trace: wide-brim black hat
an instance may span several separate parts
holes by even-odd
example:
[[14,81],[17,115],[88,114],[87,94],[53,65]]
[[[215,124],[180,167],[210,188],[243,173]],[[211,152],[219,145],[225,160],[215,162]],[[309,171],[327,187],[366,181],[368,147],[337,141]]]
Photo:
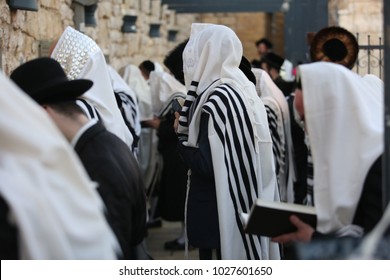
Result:
[[358,42],[353,34],[347,30],[341,27],[332,26],[334,27],[325,27],[315,34],[311,42],[310,51],[311,60],[314,62],[317,61],[328,61],[340,64],[345,66],[350,69],[352,69],[355,63],[358,56],[359,48]]
[[56,60],[49,58],[37,58],[23,64],[14,70],[10,76],[11,79],[25,92],[39,104],[48,104],[59,103],[74,100],[92,87],[93,83],[92,81],[84,79],[69,80],[61,66]]
[[261,63],[265,62],[266,63],[273,68],[274,68],[279,71],[281,68],[284,62],[284,58],[272,52],[268,52],[262,57],[261,62]]

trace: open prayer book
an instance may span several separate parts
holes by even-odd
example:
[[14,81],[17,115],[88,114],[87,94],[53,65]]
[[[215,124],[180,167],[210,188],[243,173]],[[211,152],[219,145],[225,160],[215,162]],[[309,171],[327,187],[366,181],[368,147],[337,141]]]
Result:
[[246,233],[272,237],[295,231],[296,227],[288,220],[291,215],[296,215],[304,222],[310,225],[314,228],[316,228],[316,221],[317,221],[315,208],[311,206],[280,202],[266,201],[258,198],[253,205],[250,214],[240,214],[244,225],[244,229]]

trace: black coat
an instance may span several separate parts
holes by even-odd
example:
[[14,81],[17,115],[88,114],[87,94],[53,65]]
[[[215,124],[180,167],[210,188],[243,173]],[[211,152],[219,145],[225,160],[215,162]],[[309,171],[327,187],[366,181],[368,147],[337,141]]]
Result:
[[284,80],[279,76],[274,80],[273,80],[277,87],[282,91],[286,98],[287,97],[293,92],[294,85],[294,82],[289,82]]
[[295,94],[291,94],[287,99],[287,101],[289,108],[291,135],[293,146],[293,151],[294,149],[293,158],[296,170],[296,178],[294,182],[294,203],[300,204],[304,204],[304,200],[307,194],[307,183],[308,161],[308,149],[305,142],[305,132],[299,125],[296,121],[294,117],[294,108],[293,110]]
[[184,163],[177,150],[178,139],[173,127],[175,117],[173,111],[162,118],[160,124],[157,134],[159,138],[158,149],[162,156],[163,160],[163,166],[159,188],[159,195],[158,210],[160,215],[164,220],[171,221],[184,221],[184,209],[186,193],[187,175],[188,168]]
[[146,230],[146,199],[144,186],[138,164],[134,156],[126,144],[116,136],[106,130],[102,123],[98,122],[86,130],[79,139],[76,144],[75,149],[90,177],[99,184],[98,191],[102,198],[106,206],[106,215],[107,219],[118,239],[125,259],[134,259],[134,247],[141,242],[144,238]]
[[19,259],[18,240],[18,231],[16,226],[12,224],[9,220],[9,207],[7,203],[0,194],[0,260],[14,260]]
[[209,115],[202,113],[200,124],[198,148],[194,148],[185,146],[180,143],[178,147],[180,153],[191,169],[191,179],[187,205],[187,231],[189,243],[195,247],[203,249],[215,249],[220,248],[220,239],[219,224],[216,191],[210,144],[208,138],[208,127]]

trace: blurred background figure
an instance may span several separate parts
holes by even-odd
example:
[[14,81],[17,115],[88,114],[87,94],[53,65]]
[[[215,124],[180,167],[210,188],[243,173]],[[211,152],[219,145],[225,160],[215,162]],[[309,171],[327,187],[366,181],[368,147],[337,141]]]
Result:
[[139,68],[144,79],[148,82],[150,77],[150,73],[155,70],[155,65],[152,61],[148,60],[144,60],[139,66]]
[[268,53],[264,55],[261,61],[261,68],[265,70],[269,75],[272,79],[273,81],[283,93],[286,97],[290,95],[293,91],[293,89],[294,83],[290,81],[285,81],[280,74],[280,72],[284,63],[285,59],[282,57],[272,52],[268,52]]
[[[177,151],[178,140],[173,126],[175,119],[174,111],[172,107],[173,100],[178,99],[185,100],[185,86],[168,72],[150,72],[150,83],[153,100],[154,113],[156,117],[151,121],[146,121],[145,124],[157,130],[158,140],[158,150],[162,158],[162,168],[161,179],[158,185],[158,196],[157,211],[163,220],[182,223],[182,231],[178,237],[173,240],[167,241],[164,245],[165,250],[184,250],[184,243],[185,239],[184,232],[184,207],[186,191],[187,173],[187,168]],[[171,60],[182,59],[178,55],[178,51],[174,51],[169,54],[164,62]],[[180,55],[184,47],[181,48]],[[171,66],[168,61],[167,66]]]
[[185,207],[185,203],[187,188],[187,173],[188,169],[177,151],[178,139],[174,129],[175,113],[178,109],[172,105],[176,100],[182,105],[185,99],[185,93],[182,53],[188,40],[181,43],[168,53],[164,60],[164,64],[179,83],[176,90],[183,91],[175,93],[166,101],[166,108],[160,121],[158,132],[159,140],[159,150],[162,154],[164,165],[160,187],[159,200],[159,207],[161,216],[164,220],[181,223],[181,233],[175,239],[167,241],[164,245],[165,250],[185,250],[185,229],[184,225]]
[[273,144],[273,149],[275,162],[275,166],[278,182],[281,201],[288,202],[295,202],[295,192],[293,184],[295,177],[295,166],[293,158],[293,146],[291,137],[290,122],[289,108],[285,97],[279,88],[275,84],[269,76],[264,70],[253,68],[252,70],[256,78],[256,89],[258,94],[265,106],[268,118],[268,123]]
[[262,68],[261,65],[261,61],[265,54],[272,51],[273,45],[271,41],[266,38],[262,38],[258,40],[255,43],[256,48],[259,59],[258,60],[256,59],[252,60],[251,65],[252,63],[252,67],[257,68]]
[[162,167],[162,163],[160,157],[157,147],[158,143],[158,137],[155,129],[146,125],[146,122],[154,119],[153,110],[152,97],[149,84],[147,83],[138,66],[129,64],[120,71],[123,72],[123,79],[126,81],[130,88],[134,90],[136,94],[140,113],[141,131],[138,153],[138,161],[145,184],[148,201],[149,216],[148,217],[148,227],[158,227],[162,225],[157,213],[157,197],[156,193],[160,179]]
[[110,78],[117,104],[120,110],[126,125],[133,137],[133,142],[132,149],[137,157],[139,151],[138,146],[139,140],[141,133],[140,112],[136,94],[113,67],[109,65],[107,65]]

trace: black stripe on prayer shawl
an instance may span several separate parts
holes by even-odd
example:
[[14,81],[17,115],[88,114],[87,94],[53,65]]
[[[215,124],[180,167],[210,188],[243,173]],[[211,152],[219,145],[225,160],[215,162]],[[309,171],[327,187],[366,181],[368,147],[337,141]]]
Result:
[[[239,215],[241,211],[249,212],[254,200],[258,196],[257,189],[257,182],[256,173],[254,169],[252,154],[255,150],[254,136],[252,127],[249,116],[246,112],[244,103],[239,94],[231,87],[227,85],[221,85],[215,89],[213,93],[210,94],[209,99],[203,106],[204,110],[211,115],[216,132],[225,150],[224,156],[228,174],[229,191],[234,207],[236,223],[240,232],[248,260],[252,258],[261,259],[256,249],[255,238],[260,245],[260,236],[245,235]],[[252,196],[251,190],[255,192],[256,197]],[[225,125],[227,124],[232,125],[232,127]],[[241,185],[245,190],[241,189]]]
[[[233,207],[234,207],[236,223],[239,230],[246,254],[247,259],[251,259],[251,255],[250,251],[254,252],[254,255],[255,259],[259,259],[258,254],[257,256],[257,251],[254,249],[255,247],[252,236],[250,236],[250,244],[252,248],[252,250],[249,249],[249,245],[246,239],[246,238],[241,222],[237,213],[240,213],[237,199],[235,198],[235,194],[233,188],[233,184],[235,183],[231,181],[230,171],[228,169],[229,191],[230,195],[232,199]],[[221,141],[223,141],[223,134],[218,127],[214,128],[217,130],[220,137]],[[229,161],[227,156],[225,154],[225,163],[227,167],[229,165]],[[226,141],[229,142],[229,140],[227,137]]]
[[133,137],[133,146],[132,144],[133,151],[138,145],[139,136],[136,132],[136,122],[138,121],[137,116],[137,111],[136,104],[131,96],[122,91],[118,91],[113,93],[119,97],[122,103],[120,108],[119,109],[126,126]]
[[[244,109],[242,113],[239,110],[238,105],[236,102],[236,98],[240,103],[242,109],[245,108],[244,102],[242,100],[240,96],[234,89],[229,86],[226,86],[226,89],[229,89],[230,95],[229,95],[231,103],[232,104],[237,115],[236,116],[239,123],[238,128],[236,125],[235,131],[239,132],[240,129],[245,127],[243,123],[249,124],[251,123],[248,114],[246,114],[246,110]],[[252,185],[257,185],[256,177],[256,173],[252,164],[253,161],[251,157],[251,153],[250,149],[249,144],[252,144],[252,151],[255,151],[254,144],[254,138],[252,126],[250,125],[248,132],[250,136],[250,142],[246,141],[245,140],[249,140],[244,138],[244,144],[245,154],[249,156],[248,160],[248,164],[250,169],[250,173],[252,180]],[[241,167],[244,163],[243,154],[241,148],[241,144],[238,138],[238,134],[243,136],[246,134],[242,133],[233,133],[234,139],[234,148],[239,147],[237,152],[239,156],[240,162]],[[229,119],[231,123],[235,123],[232,115],[229,115]],[[250,195],[249,200],[250,201],[249,210],[252,205],[253,199]],[[246,179],[245,181],[249,183],[249,177],[248,179],[249,174],[245,173]],[[255,189],[256,193],[256,197],[258,196],[257,189]],[[243,115],[245,117],[244,121],[241,117]],[[249,191],[249,187],[246,187],[247,191]],[[235,99],[233,98],[235,95]],[[247,184],[244,185],[247,186]]]
[[[180,113],[179,124],[180,126],[188,128],[189,124],[188,125],[189,113],[189,108],[193,107],[194,108],[196,106],[191,106],[196,99],[197,101],[196,87],[193,85],[197,84],[195,85],[199,84],[195,82],[192,82],[189,90],[187,93],[187,95],[181,111]],[[189,136],[187,134],[179,133],[178,132],[178,137],[184,139],[182,138],[186,138]]]
[[281,141],[277,127],[278,118],[277,116],[271,108],[267,105],[265,105],[269,127],[273,144],[272,146],[274,155],[275,157],[276,168],[276,172],[278,175],[284,158],[283,153],[281,146]]
[[[242,238],[246,254],[247,259],[251,259],[250,258],[249,246],[246,240],[244,231],[240,221],[238,218],[237,214],[235,214],[235,219],[238,226],[241,237]],[[215,129],[223,145],[224,146],[225,146],[225,142],[224,138],[223,133],[219,126],[215,126]],[[213,109],[211,109],[205,108],[205,111],[209,113],[212,118],[215,119],[215,115]],[[229,178],[229,192],[231,197],[234,197],[234,193],[232,189],[233,188],[230,180]],[[237,201],[234,199],[232,199],[233,206],[235,210],[235,213],[239,212],[238,211]],[[225,155],[224,159],[225,163],[225,165],[228,165],[228,159],[226,155],[226,153],[224,153]],[[229,169],[228,172],[228,177],[230,178],[229,173]]]
[[[189,116],[191,115],[189,111],[190,107],[195,108],[197,107],[192,105],[194,101],[199,102],[199,100],[197,100],[198,95],[196,92],[199,82],[193,81],[192,81],[190,85],[190,87],[187,93],[187,96],[183,105],[183,107],[180,113],[181,118],[179,120],[179,124],[184,127],[188,128],[189,124]],[[215,81],[210,85],[211,86]]]
[[[95,107],[89,104],[86,100],[79,98],[76,99],[76,104],[80,106],[86,114],[87,115],[89,119],[96,119],[101,120],[101,118],[97,111]],[[82,104],[78,103],[81,102]]]
[[131,114],[132,119],[135,121],[137,113],[136,108],[136,104],[132,97],[127,94],[124,92],[116,92],[116,94],[118,94],[124,104],[125,104],[130,108]]
[[[243,165],[243,160],[242,156],[243,152],[237,139],[231,131],[230,131],[220,136],[220,138],[225,136],[225,151],[227,146],[227,150],[229,151],[229,155],[237,155],[237,159],[239,160],[239,164],[238,168],[234,162],[235,161],[231,161],[232,169],[233,174],[232,174],[236,184],[238,184],[241,175],[244,182],[244,186],[247,188],[249,184],[249,177],[245,170],[240,174],[239,171],[239,167]],[[226,123],[226,119],[222,112],[218,106],[215,96],[220,94],[213,94],[210,98],[210,102],[215,105],[215,109],[223,123]],[[241,208],[245,211],[249,207],[245,202],[243,195],[238,191],[238,196]],[[229,124],[234,122],[231,112],[228,112],[228,116]],[[223,96],[218,96],[223,103],[228,102],[227,98],[223,100],[225,96],[221,95]],[[232,139],[228,136],[233,135]],[[236,151],[232,150],[236,147]],[[206,106],[204,106],[204,107],[207,112]],[[250,196],[250,192],[246,189],[249,194]],[[241,133],[238,130],[237,133]],[[251,202],[251,196],[249,199]],[[231,176],[228,177],[231,179]],[[242,125],[242,123],[239,124]],[[226,164],[229,165],[229,163]]]

